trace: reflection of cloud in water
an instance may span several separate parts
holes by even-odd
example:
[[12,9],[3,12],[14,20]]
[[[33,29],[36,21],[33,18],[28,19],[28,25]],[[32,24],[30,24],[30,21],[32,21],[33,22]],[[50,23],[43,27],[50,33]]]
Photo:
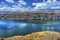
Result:
[[49,22],[45,24],[42,25],[60,25],[60,22]]
[[0,29],[10,29],[16,27],[24,28],[27,24],[28,23],[20,23],[12,21],[0,21]]
[[12,22],[8,21],[10,22],[6,21],[0,21],[0,37],[5,35],[6,36],[14,35],[15,33],[15,35],[20,34],[18,35],[23,35],[34,32],[43,31],[59,31],[60,33],[60,28],[59,30],[60,26],[60,22],[47,22],[44,24],[39,24],[27,23],[15,22],[14,21]]
[[34,29],[38,27],[40,25],[36,24],[32,24],[32,28]]
[[1,25],[6,24],[8,24],[6,22],[2,21],[0,21],[0,23]]
[[18,25],[14,22],[2,21],[0,21],[0,29],[10,29],[16,26]]
[[33,27],[37,25],[36,24],[32,24]]
[[27,23],[19,23],[19,25],[18,26],[22,28],[25,28],[23,27],[27,26]]

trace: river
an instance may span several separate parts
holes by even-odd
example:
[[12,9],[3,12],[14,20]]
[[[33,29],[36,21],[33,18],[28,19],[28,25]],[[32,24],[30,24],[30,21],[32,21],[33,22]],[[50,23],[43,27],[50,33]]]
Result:
[[53,31],[60,32],[60,21],[49,21],[45,23],[40,24],[42,23],[38,24],[40,23],[34,24],[36,23],[30,23],[18,21],[4,21],[0,20],[0,37],[8,37],[18,35],[24,35],[29,34],[34,32],[47,31]]

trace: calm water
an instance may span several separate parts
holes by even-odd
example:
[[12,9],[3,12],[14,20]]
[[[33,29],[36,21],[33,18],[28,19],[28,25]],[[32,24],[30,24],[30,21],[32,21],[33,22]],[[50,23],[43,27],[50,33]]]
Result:
[[0,37],[7,37],[17,35],[23,35],[28,34],[33,32],[46,31],[55,31],[60,32],[60,21],[56,21],[50,22],[52,21],[40,24],[29,23],[25,23],[16,21],[0,21]]

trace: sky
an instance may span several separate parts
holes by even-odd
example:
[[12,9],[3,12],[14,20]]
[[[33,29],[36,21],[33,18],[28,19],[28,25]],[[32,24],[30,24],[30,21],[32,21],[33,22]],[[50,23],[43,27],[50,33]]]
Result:
[[60,0],[0,0],[0,11],[6,11],[15,12],[19,12],[32,11],[44,9],[44,10],[48,9],[46,10],[52,10],[50,9],[54,10],[52,9],[57,10],[57,9],[60,10]]

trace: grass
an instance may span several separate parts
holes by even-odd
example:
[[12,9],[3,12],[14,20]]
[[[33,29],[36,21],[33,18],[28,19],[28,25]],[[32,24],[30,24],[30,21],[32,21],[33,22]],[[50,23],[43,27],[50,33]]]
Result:
[[44,35],[39,35],[39,37],[44,37]]
[[29,38],[28,40],[33,40],[33,38]]

